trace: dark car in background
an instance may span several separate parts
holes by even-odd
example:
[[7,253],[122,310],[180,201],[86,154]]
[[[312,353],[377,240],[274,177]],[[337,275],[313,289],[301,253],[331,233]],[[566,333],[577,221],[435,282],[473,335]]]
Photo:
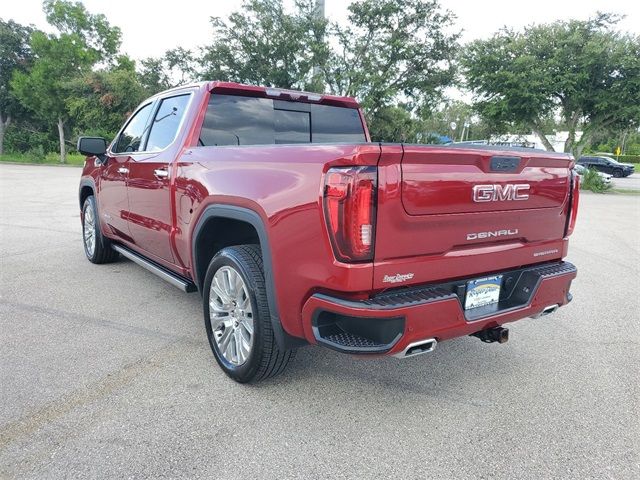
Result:
[[[581,176],[585,175],[589,169],[586,167],[580,164],[576,164],[574,168],[576,172],[577,173]],[[605,184],[607,184],[611,183],[611,179],[612,177],[611,175],[596,171],[597,175],[602,179]]]
[[617,178],[626,177],[634,173],[634,164],[621,163],[611,158],[602,156],[584,156],[579,158],[578,164],[590,169],[594,169],[600,172],[612,175]]

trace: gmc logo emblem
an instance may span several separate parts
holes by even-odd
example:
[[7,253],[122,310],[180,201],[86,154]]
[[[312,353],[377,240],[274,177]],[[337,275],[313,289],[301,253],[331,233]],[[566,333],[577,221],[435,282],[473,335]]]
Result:
[[530,197],[528,192],[530,188],[530,184],[509,184],[505,185],[494,184],[490,185],[477,185],[473,187],[473,202],[508,201],[519,201],[526,200]]

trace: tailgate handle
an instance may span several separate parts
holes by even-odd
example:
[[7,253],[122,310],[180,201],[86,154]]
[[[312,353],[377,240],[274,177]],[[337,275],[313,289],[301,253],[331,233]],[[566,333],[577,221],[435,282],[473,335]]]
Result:
[[521,159],[520,157],[504,156],[492,156],[490,163],[490,170],[497,172],[508,172],[517,170],[520,164]]

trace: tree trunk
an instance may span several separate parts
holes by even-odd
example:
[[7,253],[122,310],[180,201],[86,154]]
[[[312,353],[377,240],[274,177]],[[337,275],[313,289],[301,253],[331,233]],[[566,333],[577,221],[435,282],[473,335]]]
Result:
[[567,124],[568,130],[568,135],[564,147],[564,153],[574,153],[574,149],[576,148],[576,130],[578,126],[578,123],[581,117],[581,111],[575,111],[568,120]]
[[540,139],[542,144],[543,144],[547,151],[549,151],[554,152],[555,150],[547,138],[543,133],[542,130],[537,127],[533,127],[533,131]]
[[575,130],[569,130],[567,140],[565,141],[564,150],[565,153],[573,153],[573,151],[575,143]]
[[4,144],[4,139],[7,128],[10,125],[11,121],[11,117],[7,115],[7,119],[5,120],[2,119],[2,115],[0,113],[0,154],[1,156],[4,152],[3,146]]
[[583,134],[579,141],[575,142],[571,149],[568,153],[573,153],[574,158],[578,159],[582,154],[585,147],[590,144],[593,136],[593,130],[586,130]]
[[63,118],[59,117],[57,126],[58,128],[60,147],[60,163],[66,163],[66,149],[65,144],[64,127],[64,123]]

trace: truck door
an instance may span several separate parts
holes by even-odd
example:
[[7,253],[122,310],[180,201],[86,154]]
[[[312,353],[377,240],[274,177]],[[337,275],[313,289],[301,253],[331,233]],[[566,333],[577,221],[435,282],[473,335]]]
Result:
[[131,241],[131,237],[128,224],[129,206],[126,186],[129,175],[129,167],[131,156],[136,154],[141,147],[146,130],[145,128],[150,118],[153,102],[149,102],[141,107],[129,120],[107,153],[107,157],[101,169],[100,184],[98,199],[98,203],[102,224],[106,224],[113,234],[125,241]]
[[176,154],[176,149],[172,148],[191,96],[189,92],[186,94],[176,94],[159,100],[153,118],[148,127],[149,132],[143,152],[132,157],[129,166],[129,179],[127,185],[129,204],[129,229],[135,245],[145,251],[152,260],[160,260],[172,264],[176,264],[171,246],[171,237],[173,226],[173,211],[171,203],[171,174],[172,162]]

